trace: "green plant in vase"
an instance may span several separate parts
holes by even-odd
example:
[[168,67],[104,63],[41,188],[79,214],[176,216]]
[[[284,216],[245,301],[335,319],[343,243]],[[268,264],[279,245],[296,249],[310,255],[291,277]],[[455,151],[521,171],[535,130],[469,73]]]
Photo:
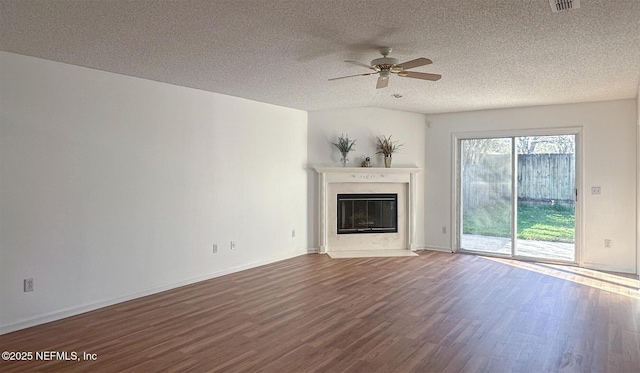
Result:
[[341,161],[344,168],[349,163],[348,154],[351,150],[355,150],[353,147],[356,141],[356,140],[349,141],[348,135],[340,134],[342,135],[338,139],[338,143],[332,143],[340,152],[342,156]]
[[391,135],[388,137],[384,136],[380,137],[377,137],[377,150],[376,154],[383,154],[385,161],[385,167],[390,168],[391,166],[392,154],[405,144],[400,144],[396,141],[391,141]]

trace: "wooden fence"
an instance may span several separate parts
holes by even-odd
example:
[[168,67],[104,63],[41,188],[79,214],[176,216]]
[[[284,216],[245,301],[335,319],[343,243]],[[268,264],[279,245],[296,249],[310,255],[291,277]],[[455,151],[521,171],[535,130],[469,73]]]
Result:
[[[518,200],[534,202],[554,202],[566,204],[572,204],[575,197],[575,162],[573,154],[518,154],[517,179]],[[463,205],[467,208],[473,208],[483,205],[499,203],[509,203],[511,194],[511,176],[510,155],[491,155],[485,157],[476,164],[465,165],[463,169],[462,188]]]
[[575,198],[575,163],[573,154],[523,154],[518,156],[517,181],[518,179],[518,198],[522,200],[547,201],[553,200],[560,201],[573,201]]

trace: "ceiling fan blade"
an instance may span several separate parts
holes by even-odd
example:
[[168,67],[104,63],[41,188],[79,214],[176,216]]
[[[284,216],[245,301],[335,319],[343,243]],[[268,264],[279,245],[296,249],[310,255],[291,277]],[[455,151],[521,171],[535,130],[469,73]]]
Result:
[[426,58],[420,58],[409,61],[396,65],[396,66],[400,67],[405,70],[413,68],[427,65],[432,63],[432,61]]
[[440,79],[442,75],[436,74],[426,73],[407,71],[403,71],[397,74],[399,75],[397,76],[406,77],[432,81],[436,81]]
[[389,80],[388,76],[380,76],[377,81],[376,89],[379,89],[387,87],[388,85]]
[[353,77],[360,76],[366,76],[370,75],[377,74],[377,72],[371,72],[373,73],[368,73],[352,75],[340,77],[333,78],[327,79],[330,81],[336,80]]
[[375,69],[371,66],[357,61],[348,60],[343,61],[349,63],[359,66],[364,67],[368,69]]

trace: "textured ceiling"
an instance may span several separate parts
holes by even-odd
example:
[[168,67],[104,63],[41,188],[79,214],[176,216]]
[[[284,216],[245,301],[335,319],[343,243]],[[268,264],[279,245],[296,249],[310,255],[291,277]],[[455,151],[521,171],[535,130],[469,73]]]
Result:
[[[640,0],[581,0],[581,8],[553,14],[548,0],[365,0],[250,0],[112,1],[0,0],[0,50],[189,87],[305,110],[368,106],[427,113],[617,99],[637,97],[640,74]],[[431,58],[434,64],[413,70],[441,74],[442,80],[434,82],[392,76],[388,88],[375,90],[376,75],[332,81],[328,78],[369,72],[364,68],[342,61],[356,60],[367,64],[379,56],[376,47],[393,47],[392,56],[403,62],[419,57]],[[403,94],[401,99],[392,98],[393,93]]]

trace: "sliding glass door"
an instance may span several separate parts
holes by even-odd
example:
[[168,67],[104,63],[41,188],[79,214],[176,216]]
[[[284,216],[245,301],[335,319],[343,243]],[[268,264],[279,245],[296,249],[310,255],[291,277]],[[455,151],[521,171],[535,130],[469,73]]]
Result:
[[495,138],[493,139],[467,139],[461,141],[460,170],[461,185],[460,189],[461,229],[462,233],[460,243],[463,250],[505,255],[512,255],[512,161],[512,142],[510,138]]
[[517,238],[514,255],[549,260],[575,262],[575,207],[576,195],[575,172],[575,135],[564,135],[560,136],[531,136],[514,138],[517,152]]
[[576,172],[575,163],[576,135],[571,135],[549,136],[529,136],[459,140],[459,175],[459,250],[511,257],[523,257],[551,261],[576,262],[575,233]]

